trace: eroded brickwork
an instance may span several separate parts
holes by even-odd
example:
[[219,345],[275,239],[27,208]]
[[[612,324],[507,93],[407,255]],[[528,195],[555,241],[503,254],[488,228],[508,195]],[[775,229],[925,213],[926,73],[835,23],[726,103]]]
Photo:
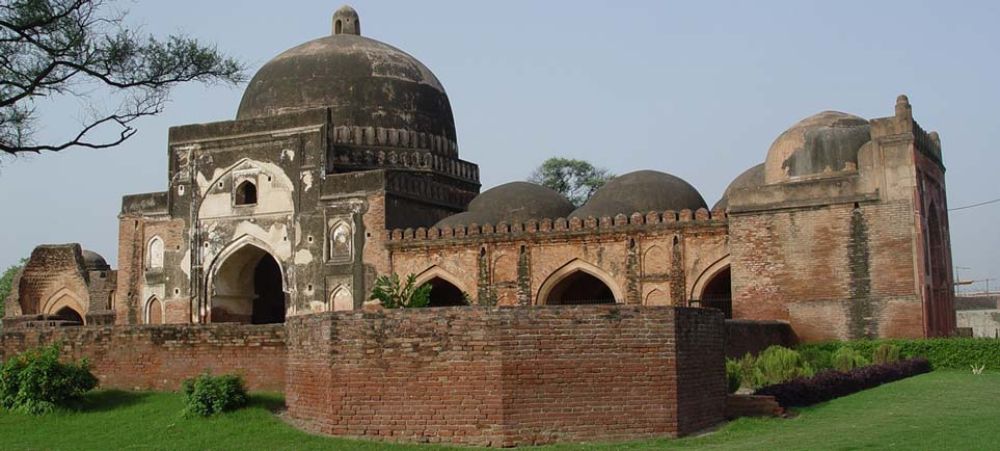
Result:
[[177,390],[184,379],[209,371],[215,374],[232,373],[242,375],[251,390],[266,391],[283,391],[285,383],[285,330],[281,325],[266,326],[215,325],[170,325],[166,326],[131,326],[77,327],[7,330],[0,336],[0,360],[30,348],[53,343],[61,343],[63,357],[70,359],[88,358],[102,388],[132,390]]
[[287,324],[289,357],[286,398],[291,416],[326,434],[372,437],[386,440],[444,442],[494,446],[510,446],[548,443],[556,441],[605,440],[688,434],[722,420],[725,398],[721,313],[712,310],[607,306],[520,309],[465,308],[371,313],[336,313],[294,318]]

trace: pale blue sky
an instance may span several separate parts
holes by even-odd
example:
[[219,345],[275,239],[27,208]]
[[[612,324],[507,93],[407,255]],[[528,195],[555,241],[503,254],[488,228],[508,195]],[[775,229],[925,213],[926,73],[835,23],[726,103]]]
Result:
[[[365,35],[401,48],[426,63],[447,88],[456,117],[461,157],[480,164],[484,188],[526,177],[546,156],[561,155],[586,159],[619,173],[645,168],[663,170],[687,179],[713,204],[731,179],[748,167],[762,161],[773,138],[801,118],[829,108],[871,118],[891,115],[896,95],[908,93],[917,120],[926,129],[941,132],[951,208],[1000,198],[996,143],[1000,140],[1000,2],[837,1],[726,2],[522,1],[355,1]],[[113,151],[75,150],[4,162],[0,170],[0,199],[5,233],[0,236],[0,268],[10,265],[40,243],[77,242],[117,261],[117,216],[121,195],[166,189],[166,139],[169,126],[233,119],[243,88],[187,86],[176,91],[165,114],[141,122],[139,135]],[[131,21],[158,35],[181,31],[217,45],[255,69],[285,49],[329,32],[330,15],[341,3],[325,1],[209,1],[174,0],[125,3]],[[1000,278],[1000,203],[950,214],[954,257],[961,278]],[[42,123],[42,137],[70,131],[77,102],[67,101],[48,108],[65,112]]]

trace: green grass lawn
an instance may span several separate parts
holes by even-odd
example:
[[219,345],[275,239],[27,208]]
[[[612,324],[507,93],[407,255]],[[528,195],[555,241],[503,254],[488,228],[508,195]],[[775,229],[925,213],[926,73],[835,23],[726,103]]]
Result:
[[[677,440],[655,440],[609,445],[560,445],[543,448],[552,450],[655,449],[888,449],[996,449],[1000,444],[1000,374],[975,375],[956,372],[937,372],[897,382],[799,411],[799,415],[791,419],[744,419],[728,424],[709,434]],[[430,450],[438,447],[414,445],[395,445],[312,436],[288,426],[270,412],[282,404],[279,396],[256,395],[248,409],[209,419],[181,418],[182,400],[180,395],[171,393],[135,393],[104,391],[88,395],[76,412],[62,412],[42,417],[0,412],[0,450],[31,449],[146,449],[193,450],[254,449],[270,450],[351,449]]]

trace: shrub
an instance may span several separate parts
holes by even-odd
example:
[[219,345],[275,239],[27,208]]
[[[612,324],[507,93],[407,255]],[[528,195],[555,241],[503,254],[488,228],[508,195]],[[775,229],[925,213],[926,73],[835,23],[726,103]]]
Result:
[[185,416],[208,416],[237,409],[245,405],[248,399],[246,389],[242,378],[236,375],[229,375],[213,376],[207,372],[195,378],[183,381],[182,388],[185,395]]
[[728,387],[728,393],[732,394],[738,391],[742,384],[742,376],[741,367],[738,361],[726,358],[726,371]]
[[774,396],[783,407],[802,407],[826,401],[880,385],[931,371],[931,364],[925,359],[911,359],[888,364],[867,366],[844,372],[830,370],[822,372],[810,378],[799,378],[784,383],[768,386],[756,391],[756,395]]
[[430,301],[430,293],[433,287],[428,284],[416,286],[416,276],[412,274],[408,275],[405,283],[401,283],[399,276],[394,273],[388,276],[383,275],[376,278],[370,299],[380,301],[382,306],[389,309],[402,308],[418,308],[427,306]]
[[985,365],[988,370],[1000,370],[1000,340],[989,338],[933,338],[931,339],[897,339],[875,340],[859,340],[847,342],[832,342],[802,345],[799,349],[801,353],[806,349],[818,349],[833,352],[842,347],[848,346],[860,352],[864,355],[872,356],[876,348],[886,343],[898,346],[900,351],[900,358],[907,359],[922,357],[930,361],[933,367],[939,369],[950,369],[966,371],[972,366]]
[[781,346],[774,345],[769,347],[759,354],[756,360],[756,365],[760,372],[761,376],[760,385],[770,385],[801,377],[813,376],[813,371],[803,359],[798,352]]
[[98,381],[90,371],[88,362],[85,358],[76,363],[63,363],[59,361],[61,343],[56,343],[51,345],[27,351],[9,359],[0,368],[0,408],[7,410],[18,411],[34,415],[38,415],[50,412],[57,406],[65,406],[68,401],[78,397],[97,386]]
[[833,368],[839,371],[844,372],[869,365],[871,363],[859,352],[849,347],[843,347],[836,350],[832,355],[831,360]]
[[890,343],[883,343],[875,349],[872,358],[872,362],[875,364],[883,364],[892,363],[900,360],[900,351],[899,347]]
[[832,352],[817,348],[809,347],[804,347],[799,352],[805,362],[816,372],[831,369],[833,368],[832,357]]
[[739,367],[740,381],[742,386],[748,387],[756,389],[762,386],[763,375],[760,370],[756,365],[756,360],[752,354],[748,353],[736,362]]

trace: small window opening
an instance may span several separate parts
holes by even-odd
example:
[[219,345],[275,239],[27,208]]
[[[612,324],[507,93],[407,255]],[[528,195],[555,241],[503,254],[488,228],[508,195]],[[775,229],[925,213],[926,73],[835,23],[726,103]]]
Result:
[[335,34],[342,34],[342,24],[341,20],[337,20],[335,23]]
[[243,181],[237,188],[235,202],[236,205],[251,205],[257,203],[257,188],[251,181]]

